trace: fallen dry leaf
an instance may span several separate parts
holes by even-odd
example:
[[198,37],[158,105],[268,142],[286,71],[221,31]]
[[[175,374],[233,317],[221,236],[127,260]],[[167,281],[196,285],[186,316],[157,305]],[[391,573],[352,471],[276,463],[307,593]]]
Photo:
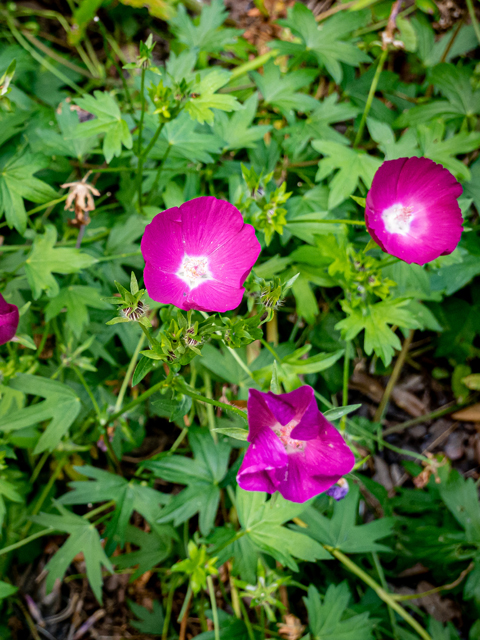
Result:
[[470,406],[460,410],[452,414],[451,417],[455,420],[466,422],[480,422],[480,403],[477,403]]

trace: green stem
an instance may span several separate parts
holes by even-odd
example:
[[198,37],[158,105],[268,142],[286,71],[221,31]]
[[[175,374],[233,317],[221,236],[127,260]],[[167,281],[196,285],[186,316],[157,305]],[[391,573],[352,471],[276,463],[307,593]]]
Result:
[[36,533],[18,542],[3,548],[4,549],[0,549],[0,556],[11,552],[45,535],[52,533],[56,529],[52,528],[49,528]]
[[147,158],[150,152],[154,146],[160,135],[163,129],[165,123],[161,123],[155,132],[155,133],[150,142],[145,149],[142,154],[143,158]]
[[251,379],[256,380],[255,379],[252,373],[249,368],[246,364],[240,357],[236,351],[237,350],[230,348],[232,347],[227,347],[228,350],[240,366],[247,374]]
[[111,501],[105,503],[94,509],[93,509],[83,516],[85,518],[90,520],[103,511],[115,505],[116,504],[115,500],[109,500]]
[[116,412],[120,410],[121,408],[126,391],[131,378],[138,359],[139,354],[144,344],[145,337],[142,333],[138,342],[135,350],[133,354],[128,367],[117,398],[114,410]]
[[151,188],[147,203],[148,204],[151,200],[157,188],[161,175],[164,165],[172,148],[172,144],[168,144],[168,145],[157,171],[153,184]]
[[136,406],[158,391],[164,386],[166,381],[163,380],[153,386],[135,399],[126,405],[120,410],[109,417],[106,422],[106,425],[110,424],[123,415],[127,413]]
[[[343,378],[343,385],[342,402],[343,406],[348,406],[348,389],[349,377],[350,357],[351,341],[347,340],[345,347],[344,361]],[[346,425],[346,415],[341,417],[340,426],[341,431],[345,431]]]
[[369,92],[358,130],[353,147],[356,148],[362,140],[363,133],[367,118],[370,111],[381,73],[388,55],[388,48],[385,48],[382,52],[379,59],[377,67]]
[[319,223],[328,224],[335,223],[351,225],[360,226],[366,226],[366,222],[361,220],[336,219],[289,219],[286,224],[313,223]]
[[[207,414],[207,418],[210,432],[215,444],[219,441],[215,430],[216,425],[215,422],[215,417],[212,404],[208,402],[206,408]],[[212,386],[210,374],[209,374],[206,369],[203,376],[205,389],[205,393],[207,400],[213,400],[212,393]]]
[[235,79],[247,74],[251,71],[255,70],[262,66],[272,58],[278,55],[279,51],[273,48],[272,50],[256,58],[238,66],[231,73],[231,80]]
[[138,144],[137,151],[138,161],[137,178],[138,200],[140,212],[142,213],[142,193],[143,171],[142,137],[145,112],[145,94],[144,90],[145,86],[145,75],[146,71],[145,67],[142,67],[141,76],[141,87],[140,91],[141,95],[141,111],[138,129]]
[[230,411],[240,416],[245,420],[247,420],[247,416],[246,412],[234,406],[218,401],[212,399],[192,392],[189,388],[182,384],[181,388],[182,392],[189,396],[193,399],[211,405],[221,408],[227,411]]
[[[388,588],[383,569],[379,560],[377,552],[372,552],[372,556],[377,573],[382,587],[386,592]],[[398,632],[394,612],[390,605],[388,603],[388,611],[393,634],[395,640],[398,640]]]
[[207,579],[207,583],[211,602],[212,610],[213,621],[215,633],[215,640],[220,640],[220,632],[218,615],[217,606],[212,576],[208,574]]
[[36,465],[33,472],[29,482],[33,486],[42,469],[44,465],[50,454],[50,452],[46,450]]
[[[188,586],[186,595],[184,600],[178,617],[177,620],[178,623],[181,623],[188,610],[193,591],[192,590],[191,583],[189,583]],[[188,530],[187,533],[188,535]]]
[[67,199],[67,195],[65,195],[59,198],[40,205],[28,211],[27,214],[29,216],[33,214],[41,211],[64,201]]
[[76,365],[71,365],[76,374],[86,391],[89,396],[97,416],[100,418],[101,412],[98,404],[92,391],[80,370]]
[[168,596],[166,610],[163,627],[162,634],[162,640],[168,640],[168,630],[170,622],[172,612],[173,604],[173,600],[175,591],[181,580],[180,575],[176,579],[174,578],[171,585]]
[[472,0],[466,0],[467,5],[470,16],[475,33],[480,44],[480,27],[478,22],[476,18],[475,11]]
[[394,610],[417,632],[419,636],[425,640],[432,640],[431,636],[423,629],[420,625],[402,606],[398,604],[393,597],[362,569],[349,558],[340,551],[328,545],[323,545],[325,549],[341,562],[347,569],[356,575],[364,582],[373,589],[378,596],[383,601]]
[[383,419],[391,394],[396,384],[412,341],[414,333],[414,330],[410,330],[408,337],[404,341],[402,348],[395,363],[394,368],[384,392],[380,403],[374,415],[373,421],[377,423],[381,423]]
[[448,407],[444,407],[424,415],[390,427],[384,430],[382,435],[384,436],[399,432],[411,427],[452,413],[466,406],[465,404],[454,404],[450,403]]
[[255,636],[245,605],[242,599],[240,597],[239,600],[240,607],[245,625],[247,629],[248,637],[249,635],[249,640],[255,640]]
[[97,263],[104,262],[113,261],[118,259],[122,259],[130,257],[134,257],[142,255],[141,251],[137,249],[137,251],[109,256],[105,256],[103,257],[97,258]]

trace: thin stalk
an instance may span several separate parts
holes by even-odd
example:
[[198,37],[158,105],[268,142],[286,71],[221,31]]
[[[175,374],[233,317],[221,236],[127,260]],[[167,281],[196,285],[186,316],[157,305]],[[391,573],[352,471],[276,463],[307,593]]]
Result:
[[[346,342],[344,358],[343,379],[343,383],[342,402],[343,406],[348,406],[348,389],[349,377],[350,357],[351,341],[347,340]],[[340,423],[340,428],[342,432],[346,430],[346,416],[342,416]]]
[[323,545],[325,549],[341,562],[347,569],[353,573],[374,590],[381,600],[383,601],[394,610],[417,632],[419,636],[425,640],[432,640],[431,636],[420,625],[403,607],[398,604],[395,599],[368,574],[350,559],[340,551],[328,545]]
[[472,24],[473,27],[477,38],[480,45],[480,27],[476,17],[475,11],[472,0],[466,0],[467,5]]
[[220,640],[220,632],[218,615],[217,606],[212,576],[208,574],[207,579],[207,583],[209,591],[212,609],[213,623],[214,624],[215,640]]
[[84,69],[66,59],[62,56],[44,44],[34,36],[25,30],[20,33],[26,38],[35,46],[48,56],[57,62],[63,65],[77,73],[86,77],[92,80],[92,75]]
[[29,482],[29,484],[33,485],[38,477],[44,465],[50,454],[50,452],[46,450],[36,465],[33,472]]
[[[383,569],[379,560],[377,552],[372,552],[372,556],[377,573],[379,577],[382,588],[386,591],[388,589]],[[394,638],[398,640],[398,631],[395,619],[394,611],[388,603],[388,611],[393,634]]]
[[238,66],[231,73],[231,80],[245,75],[251,71],[255,70],[262,66],[272,58],[278,55],[279,51],[273,48],[272,50],[256,58]]
[[79,85],[72,81],[62,72],[55,67],[46,59],[41,56],[25,39],[15,26],[13,20],[7,15],[7,23],[12,34],[18,42],[33,58],[65,84],[76,92],[81,94],[83,90]]
[[187,387],[183,386],[181,388],[182,392],[189,396],[193,399],[204,403],[218,407],[227,411],[230,411],[240,416],[245,420],[247,419],[246,412],[234,406],[218,401],[212,399],[195,393],[190,391]]
[[[182,623],[185,618],[187,611],[189,607],[193,591],[192,590],[191,583],[189,583],[188,586],[186,595],[180,611],[179,615],[177,619],[177,622]],[[188,529],[187,531],[187,538],[188,536]]]
[[[216,424],[215,423],[215,418],[212,406],[209,402],[206,407],[208,424],[209,426],[210,432],[215,444],[218,442],[218,437],[215,431]],[[213,400],[212,393],[212,387],[211,378],[206,369],[203,376],[205,389],[205,394],[208,400]]]
[[382,52],[378,62],[377,68],[371,85],[358,130],[353,147],[356,148],[362,140],[363,133],[367,118],[370,110],[380,77],[383,68],[388,55],[388,48],[385,48]]
[[176,589],[180,582],[181,578],[177,576],[177,579],[173,579],[169,592],[167,602],[166,610],[163,627],[162,634],[162,640],[168,640],[168,630],[170,622],[172,612],[173,604],[173,600]]
[[111,500],[101,505],[94,509],[93,509],[83,516],[86,519],[91,519],[103,511],[115,505],[116,504],[115,500]]
[[255,379],[252,373],[249,368],[245,363],[240,357],[236,351],[237,350],[230,348],[232,347],[227,347],[228,350],[243,370],[247,373],[250,378]]
[[38,532],[18,542],[3,548],[4,549],[0,549],[0,556],[11,552],[41,537],[52,533],[56,529],[52,528],[48,528]]
[[172,455],[176,450],[182,442],[188,432],[188,428],[184,428],[181,432],[168,452],[168,455]]
[[155,132],[155,133],[150,142],[145,149],[142,154],[143,158],[147,158],[150,152],[154,146],[160,135],[163,129],[165,123],[161,123]]
[[[163,380],[153,386],[135,399],[126,405],[119,411],[111,415],[107,420],[105,424],[107,425],[113,422],[120,417],[128,412],[136,406],[161,389],[165,384],[165,380]],[[201,399],[204,400],[204,398]]]
[[429,413],[396,425],[389,427],[383,431],[383,436],[389,435],[393,433],[397,433],[411,427],[452,413],[466,406],[465,404],[455,404],[449,403],[449,405],[438,409]]
[[94,408],[96,414],[100,419],[101,413],[99,406],[93,393],[91,389],[80,370],[76,365],[72,365],[72,367],[83,386],[88,394]]
[[123,402],[124,397],[138,359],[139,354],[143,346],[146,337],[142,334],[138,342],[129,364],[128,368],[121,386],[121,388],[117,398],[114,410],[116,412],[120,410]]
[[142,139],[143,133],[143,128],[145,112],[145,107],[146,103],[145,98],[145,77],[146,69],[142,65],[141,78],[141,87],[140,91],[141,95],[141,110],[140,119],[138,127],[138,142],[137,151],[138,161],[137,178],[138,200],[140,212],[142,213],[142,191],[143,169]]
[[[57,466],[49,479],[32,511],[30,515],[37,515],[46,499],[54,484],[61,472],[68,459],[65,455],[59,462],[58,460]],[[24,538],[30,529],[33,523],[34,522],[30,521],[25,524],[21,534],[22,538]]]
[[172,144],[168,144],[167,148],[162,159],[157,171],[154,181],[150,190],[150,193],[147,202],[149,204],[157,188],[163,169],[165,163],[172,148]]
[[313,223],[328,224],[335,223],[351,225],[360,226],[366,226],[366,222],[363,220],[334,219],[333,219],[291,219],[287,220],[287,224]]
[[394,368],[387,385],[379,405],[374,415],[374,422],[380,423],[383,419],[389,400],[400,374],[407,354],[414,336],[414,330],[410,330],[408,337],[404,341],[402,348],[394,366]]
[[97,262],[104,262],[113,261],[118,259],[122,259],[130,257],[134,257],[142,255],[141,251],[137,249],[137,251],[109,256],[107,256],[101,257],[97,259]]
[[33,214],[41,211],[62,202],[66,200],[68,194],[65,195],[59,198],[43,204],[28,211],[27,210],[27,215],[29,216]]
[[242,599],[240,597],[239,602],[244,622],[247,629],[248,637],[249,635],[249,640],[256,640],[255,637],[251,622],[248,616],[248,612]]

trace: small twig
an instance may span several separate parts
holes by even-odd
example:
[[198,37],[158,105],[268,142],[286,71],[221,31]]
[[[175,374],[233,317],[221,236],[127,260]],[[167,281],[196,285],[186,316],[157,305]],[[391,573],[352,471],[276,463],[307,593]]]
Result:
[[72,640],[80,640],[95,623],[103,617],[105,616],[105,610],[101,609],[96,611],[93,615],[88,618],[86,622],[82,625],[74,635]]
[[425,422],[429,422],[437,418],[453,413],[459,409],[464,408],[466,404],[456,404],[451,402],[444,406],[427,414],[387,428],[383,431],[382,436],[384,437],[393,433],[397,433],[416,425]]
[[438,587],[424,592],[412,594],[407,594],[391,595],[397,601],[411,600],[418,599],[446,590],[450,590],[454,588],[460,584],[468,574],[473,570],[475,565],[472,561],[469,566],[465,570],[461,572],[458,578],[453,582],[449,584]]
[[379,423],[381,423],[392,392],[399,377],[407,354],[414,336],[414,330],[411,330],[404,342],[400,353],[395,364],[394,368],[380,403],[375,413],[373,421]]

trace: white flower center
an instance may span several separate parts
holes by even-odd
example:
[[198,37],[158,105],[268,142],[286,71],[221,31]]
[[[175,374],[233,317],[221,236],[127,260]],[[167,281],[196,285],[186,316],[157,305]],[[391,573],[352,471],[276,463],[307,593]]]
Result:
[[403,236],[408,235],[409,230],[414,217],[413,206],[404,206],[401,204],[396,204],[383,211],[382,218],[385,224],[385,227],[388,232],[394,234],[399,234]]
[[273,430],[278,437],[282,443],[287,453],[291,453],[301,451],[303,451],[305,447],[305,442],[303,441],[294,439],[290,437],[291,432],[297,425],[299,421],[292,420],[286,425],[282,425],[278,423],[272,427]]
[[203,256],[189,256],[185,254],[179,269],[176,275],[188,284],[189,288],[193,289],[208,280],[212,279],[212,275],[210,272],[208,265],[208,258]]

